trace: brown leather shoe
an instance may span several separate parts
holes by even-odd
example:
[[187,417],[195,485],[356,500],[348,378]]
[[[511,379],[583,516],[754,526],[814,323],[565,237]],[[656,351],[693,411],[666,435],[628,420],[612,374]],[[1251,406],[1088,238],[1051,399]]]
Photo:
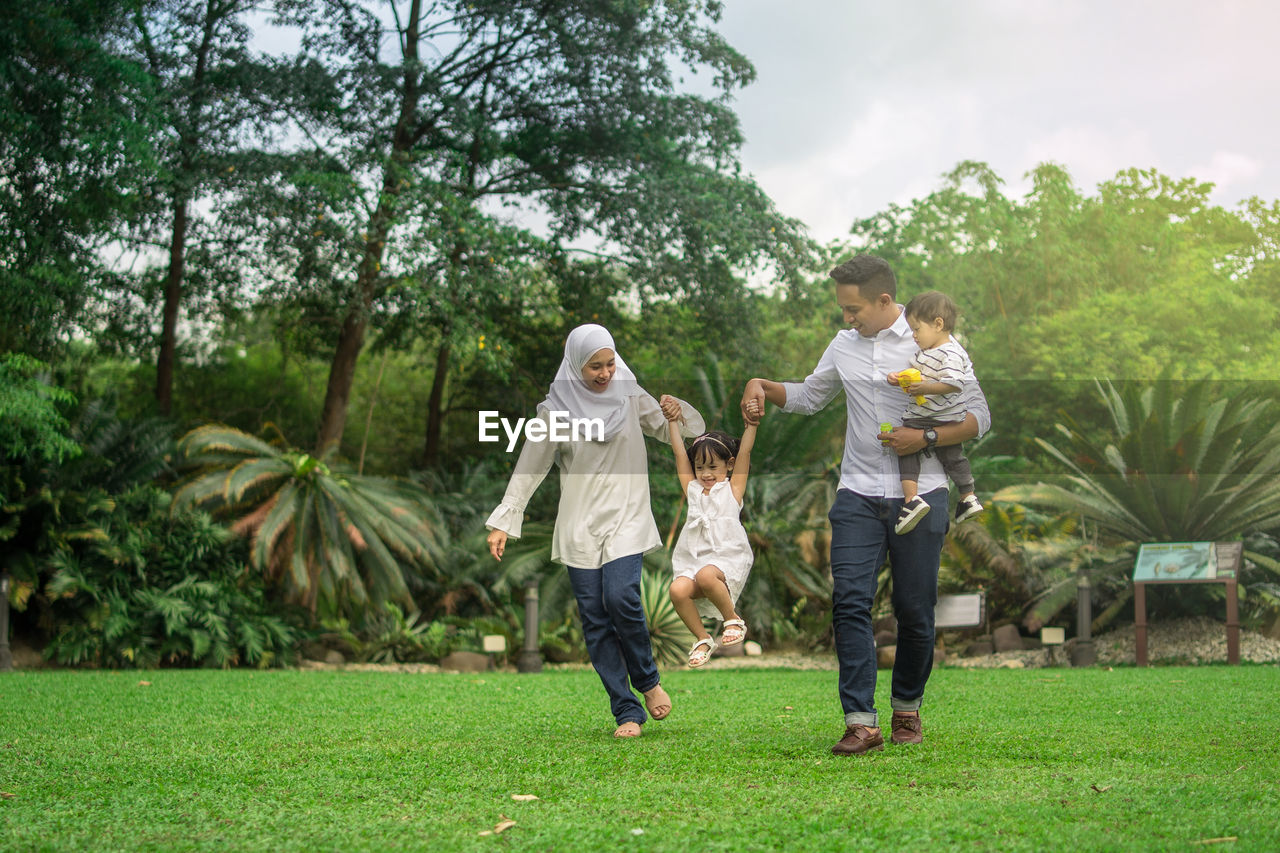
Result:
[[879,728],[873,728],[858,724],[847,727],[844,737],[832,747],[832,753],[836,755],[859,755],[869,752],[883,749],[884,740]]
[[910,713],[894,712],[891,721],[891,742],[895,744],[917,744],[922,742],[922,723],[918,713]]

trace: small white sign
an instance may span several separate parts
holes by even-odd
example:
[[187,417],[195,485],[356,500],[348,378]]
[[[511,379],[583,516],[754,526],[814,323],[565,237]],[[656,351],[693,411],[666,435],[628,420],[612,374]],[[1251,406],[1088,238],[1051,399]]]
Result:
[[952,628],[977,627],[983,625],[983,595],[979,593],[969,594],[943,595],[938,597],[935,613],[935,628]]
[[507,645],[506,637],[503,635],[485,635],[482,639],[484,653],[501,653],[506,651]]

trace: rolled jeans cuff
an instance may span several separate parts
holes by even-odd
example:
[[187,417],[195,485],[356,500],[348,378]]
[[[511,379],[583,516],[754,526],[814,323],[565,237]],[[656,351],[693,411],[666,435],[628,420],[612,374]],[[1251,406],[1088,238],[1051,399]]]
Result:
[[879,727],[877,712],[849,712],[845,714],[845,722],[847,727],[859,725],[875,728]]
[[892,710],[896,712],[919,712],[922,703],[922,699],[918,698],[914,700],[903,700],[891,696],[890,703]]

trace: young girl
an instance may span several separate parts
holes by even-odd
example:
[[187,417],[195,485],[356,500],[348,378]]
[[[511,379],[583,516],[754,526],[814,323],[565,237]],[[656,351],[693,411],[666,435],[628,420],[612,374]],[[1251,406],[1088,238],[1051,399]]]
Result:
[[[739,519],[757,426],[747,424],[741,442],[719,431],[698,436],[686,452],[676,419],[669,416],[668,424],[679,480],[688,502],[688,518],[671,556],[674,577],[668,592],[675,609],[696,639],[687,659],[691,668],[705,665],[716,645],[703,625],[702,615],[723,620],[722,646],[743,643],[748,628],[734,608],[753,564],[753,554],[746,532]],[[664,413],[675,411],[662,397]]]
[[[554,464],[559,464],[561,492],[552,540],[551,560],[565,564],[578,606],[589,657],[608,694],[616,724],[615,737],[638,737],[647,714],[660,721],[672,711],[671,699],[660,684],[640,595],[642,555],[663,545],[651,512],[644,434],[667,441],[664,419],[682,419],[698,430],[703,428],[702,418],[691,406],[670,398],[662,406],[642,388],[617,351],[613,339],[604,327],[590,323],[573,329],[566,340],[564,356],[546,399],[537,407],[544,440],[526,439],[501,504],[488,518],[488,546],[495,559],[501,560],[508,538],[519,538],[527,502]],[[589,430],[568,440],[552,440],[552,420],[565,417],[590,420],[600,422],[603,431]],[[644,708],[632,691],[643,694]]]

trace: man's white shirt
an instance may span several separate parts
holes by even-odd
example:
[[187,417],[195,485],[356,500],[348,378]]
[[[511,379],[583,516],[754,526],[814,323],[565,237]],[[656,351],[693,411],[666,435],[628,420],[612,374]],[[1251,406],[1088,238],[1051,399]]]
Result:
[[[868,497],[902,498],[902,492],[896,453],[877,440],[882,422],[900,426],[910,398],[899,388],[887,384],[886,374],[906,368],[918,348],[900,305],[898,317],[892,325],[870,338],[849,329],[838,332],[810,375],[801,383],[783,383],[786,393],[785,412],[812,414],[823,409],[843,388],[846,399],[847,421],[840,487]],[[985,397],[976,381],[963,385],[964,409],[976,417],[980,436],[990,428],[990,413]],[[921,495],[946,485],[946,475],[933,455],[923,458],[917,488]]]

